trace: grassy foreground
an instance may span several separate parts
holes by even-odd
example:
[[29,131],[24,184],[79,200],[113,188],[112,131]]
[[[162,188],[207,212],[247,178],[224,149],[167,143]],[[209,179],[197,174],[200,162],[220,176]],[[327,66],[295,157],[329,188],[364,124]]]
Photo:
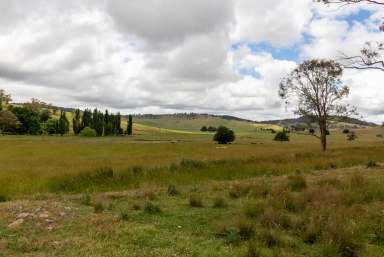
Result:
[[0,204],[0,257],[25,256],[90,256],[95,257],[116,256],[188,256],[221,257],[225,256],[264,257],[304,256],[339,257],[359,256],[366,257],[378,257],[384,255],[384,189],[383,185],[384,169],[376,167],[355,167],[353,168],[315,172],[303,175],[297,174],[290,176],[260,176],[256,178],[226,182],[211,182],[191,184],[187,186],[174,185],[164,186],[144,186],[138,189],[118,192],[70,195],[55,195],[8,202]]
[[292,135],[289,143],[272,142],[272,134],[259,132],[240,136],[234,145],[219,146],[211,142],[211,135],[200,134],[160,133],[123,137],[88,139],[73,137],[0,137],[0,257],[32,256],[37,257],[49,256],[130,257],[180,256],[225,257],[384,257],[384,140],[376,135],[384,133],[382,128],[357,130],[358,140],[349,143],[340,131],[331,131],[330,148],[326,153],[320,152],[318,139],[304,135]]

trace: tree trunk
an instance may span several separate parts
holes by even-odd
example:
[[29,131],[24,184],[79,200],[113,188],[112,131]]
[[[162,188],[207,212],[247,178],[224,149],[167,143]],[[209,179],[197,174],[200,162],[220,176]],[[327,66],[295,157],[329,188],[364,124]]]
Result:
[[320,131],[321,137],[320,135],[322,150],[325,151],[326,151],[327,143],[326,127],[326,123],[325,119],[320,119],[319,123]]

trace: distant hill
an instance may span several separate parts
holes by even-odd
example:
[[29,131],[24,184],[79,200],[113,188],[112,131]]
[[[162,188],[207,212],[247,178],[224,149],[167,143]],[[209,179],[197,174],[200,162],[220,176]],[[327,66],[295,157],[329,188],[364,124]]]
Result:
[[[375,127],[379,126],[376,123],[368,122],[356,118],[344,117],[335,117],[331,118],[330,122],[330,127],[333,128],[347,127],[352,128]],[[308,127],[308,124],[312,124],[310,125],[316,128],[317,124],[312,122],[309,118],[303,117],[299,117],[299,118],[277,120],[273,120],[263,121],[260,123],[273,124],[283,126],[289,126]]]

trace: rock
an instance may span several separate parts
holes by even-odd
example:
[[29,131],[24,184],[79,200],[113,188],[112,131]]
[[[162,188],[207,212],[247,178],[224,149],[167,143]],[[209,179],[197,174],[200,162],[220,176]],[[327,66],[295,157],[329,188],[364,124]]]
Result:
[[38,215],[38,217],[42,219],[46,219],[50,217],[48,216],[50,216],[48,212],[44,212]]
[[15,229],[13,228],[17,228],[22,224],[23,224],[25,220],[21,218],[22,219],[18,219],[7,226],[9,227],[7,228]]
[[33,216],[29,213],[20,213],[17,217],[17,219],[25,219],[29,217],[29,216]]

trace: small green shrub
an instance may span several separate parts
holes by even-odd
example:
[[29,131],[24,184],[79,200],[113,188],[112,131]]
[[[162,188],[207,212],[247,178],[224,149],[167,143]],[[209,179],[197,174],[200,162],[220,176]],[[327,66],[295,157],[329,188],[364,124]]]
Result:
[[81,131],[79,135],[83,137],[96,137],[97,135],[97,134],[96,130],[93,129],[89,127],[84,128],[82,131]]
[[120,220],[124,221],[128,221],[129,219],[129,213],[128,211],[124,209],[125,210],[121,210],[120,213]]
[[288,179],[288,185],[292,191],[299,192],[306,188],[307,188],[307,184],[306,180],[304,176],[300,174],[295,174],[297,175],[289,176]]
[[243,210],[244,214],[248,217],[252,218],[256,218],[264,212],[265,204],[265,203],[261,201],[256,201],[258,202],[249,202],[244,205]]
[[220,144],[227,144],[232,142],[235,141],[235,135],[234,131],[227,128],[223,126],[220,126],[217,130],[216,134],[214,136],[213,140],[219,143]]
[[3,194],[0,194],[0,202],[5,202],[9,200],[7,196]]
[[81,199],[81,203],[84,205],[90,206],[91,204],[91,198],[90,194],[86,193],[82,195]]
[[139,204],[135,203],[134,205],[133,203],[132,209],[137,211],[140,210],[141,210],[141,206]]
[[175,196],[179,194],[179,191],[177,190],[175,185],[171,184],[168,186],[167,192],[169,196]]
[[245,196],[249,193],[251,188],[250,185],[238,183],[236,183],[231,186],[229,190],[229,196],[232,198],[239,198]]
[[350,130],[346,128],[347,129],[343,129],[343,134],[349,134],[350,132]]
[[216,208],[223,208],[227,206],[227,205],[224,198],[220,196],[215,198],[214,197],[213,203],[213,207]]
[[379,138],[383,138],[384,137],[383,134],[377,134],[376,137]]
[[192,207],[203,207],[202,199],[200,195],[195,194],[191,194],[193,195],[190,195],[189,201],[189,205]]
[[157,214],[161,213],[161,211],[160,207],[159,207],[153,203],[151,202],[146,202],[146,203],[144,207],[144,211],[149,214]]
[[378,167],[378,166],[377,162],[373,160],[369,160],[366,166],[368,167],[366,168],[373,168]]
[[279,141],[281,142],[285,141],[289,141],[289,136],[286,132],[282,131],[281,131],[277,133],[274,138],[275,141]]
[[94,206],[94,212],[97,213],[102,213],[104,211],[104,207],[102,203],[98,202],[99,203],[95,203]]
[[183,168],[191,169],[195,169],[202,168],[206,166],[204,162],[198,160],[184,159],[182,161],[181,159],[180,166]]

